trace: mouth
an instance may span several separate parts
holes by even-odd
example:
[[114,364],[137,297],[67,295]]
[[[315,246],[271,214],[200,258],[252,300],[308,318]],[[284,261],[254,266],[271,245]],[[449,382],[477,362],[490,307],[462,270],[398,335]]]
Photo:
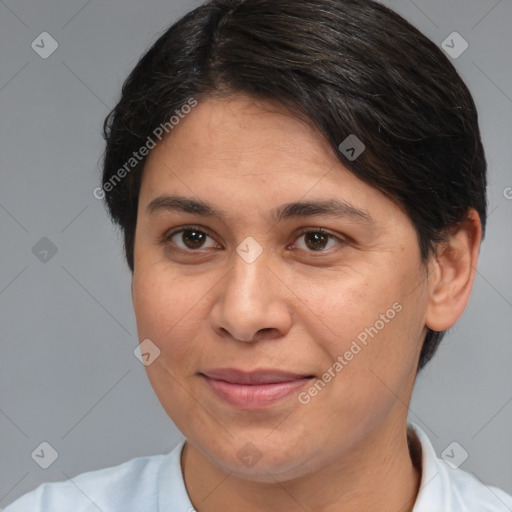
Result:
[[261,409],[272,406],[279,401],[297,392],[311,380],[314,376],[310,374],[300,374],[278,370],[258,370],[249,372],[231,368],[224,368],[220,369],[205,369],[198,374],[204,379],[208,386],[218,398],[232,406],[243,409]]

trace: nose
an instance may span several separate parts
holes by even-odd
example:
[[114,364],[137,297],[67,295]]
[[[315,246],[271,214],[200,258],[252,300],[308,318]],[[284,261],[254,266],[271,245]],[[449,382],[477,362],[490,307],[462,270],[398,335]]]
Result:
[[274,271],[270,268],[268,259],[264,252],[256,261],[249,263],[239,256],[235,254],[233,267],[224,277],[218,288],[216,299],[211,309],[210,318],[212,327],[216,333],[222,337],[244,342],[253,342],[265,339],[276,339],[286,335],[290,328],[292,319],[290,298],[292,294]]

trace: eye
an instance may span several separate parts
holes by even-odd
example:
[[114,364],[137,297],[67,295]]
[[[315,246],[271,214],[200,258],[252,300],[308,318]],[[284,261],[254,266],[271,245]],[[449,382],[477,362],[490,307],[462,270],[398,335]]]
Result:
[[297,247],[300,249],[317,252],[327,252],[326,249],[330,241],[337,241],[339,245],[345,245],[346,241],[325,231],[323,228],[311,228],[300,232],[298,239],[304,236],[304,242],[303,247]]
[[[183,251],[193,252],[205,249],[216,249],[221,247],[218,244],[203,228],[196,226],[186,226],[167,233],[162,237],[161,244],[170,244]],[[309,228],[301,231],[298,236],[297,240],[303,238],[304,242],[299,244],[295,243],[291,248],[296,248],[310,252],[328,252],[329,244],[332,243],[343,246],[347,243],[345,240],[327,232],[322,228]],[[212,241],[209,246],[205,244],[209,238]]]
[[213,240],[203,229],[195,226],[190,226],[165,234],[162,240],[162,243],[171,243],[180,249],[187,251],[189,250],[193,251],[198,249],[215,248],[219,245],[215,242],[209,247],[204,245],[207,239],[209,238]]

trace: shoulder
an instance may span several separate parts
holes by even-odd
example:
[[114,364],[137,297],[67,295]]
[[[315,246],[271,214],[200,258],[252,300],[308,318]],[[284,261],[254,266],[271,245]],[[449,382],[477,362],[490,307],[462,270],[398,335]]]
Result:
[[427,435],[416,425],[410,424],[421,444],[421,462],[422,474],[419,494],[413,512],[430,512],[434,510],[443,510],[453,512],[496,512],[512,511],[512,496],[497,487],[486,485],[471,474],[447,462],[450,456],[457,456],[451,449],[446,461],[438,457]]
[[162,467],[172,463],[180,455],[182,442],[168,454],[140,457],[130,460],[119,465],[80,474],[65,481],[55,482],[42,484],[32,491],[22,496],[2,511],[5,512],[68,512],[72,510],[76,512],[89,512],[101,510],[105,512],[123,511],[127,512],[151,509],[151,504],[158,499],[158,482]]
[[480,512],[497,512],[512,511],[512,496],[501,489],[490,485],[486,485],[471,474],[465,471],[448,467],[447,472],[451,472],[447,481],[450,481],[453,502],[463,511],[470,510],[474,510],[474,506],[478,504]]

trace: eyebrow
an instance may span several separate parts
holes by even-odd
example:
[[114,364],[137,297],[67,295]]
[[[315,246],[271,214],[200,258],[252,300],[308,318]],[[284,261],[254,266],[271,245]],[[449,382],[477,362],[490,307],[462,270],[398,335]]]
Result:
[[[340,218],[350,218],[356,221],[365,223],[369,225],[374,225],[375,221],[367,211],[356,207],[346,202],[336,199],[329,199],[331,200],[305,201],[295,202],[284,204],[270,211],[270,218],[277,223],[285,219],[298,217],[321,216],[330,216]],[[225,223],[228,215],[225,211],[220,210],[206,201],[177,195],[161,195],[150,201],[146,207],[146,214],[151,215],[164,211],[178,211],[200,216],[211,217],[216,217]]]

